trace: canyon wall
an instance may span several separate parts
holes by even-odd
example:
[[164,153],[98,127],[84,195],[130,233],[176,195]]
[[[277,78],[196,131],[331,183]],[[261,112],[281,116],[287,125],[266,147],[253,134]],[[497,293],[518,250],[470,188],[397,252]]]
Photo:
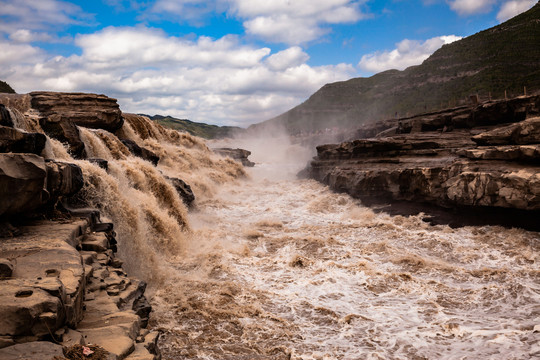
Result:
[[467,214],[480,217],[483,212],[499,216],[491,220],[496,223],[502,218],[515,220],[521,227],[538,228],[537,218],[540,212],[540,96],[526,96],[504,101],[493,101],[473,106],[464,106],[407,118],[395,119],[364,126],[353,135],[351,140],[338,144],[321,145],[317,147],[317,155],[302,174],[327,184],[336,191],[348,193],[368,204],[398,203],[409,208],[424,209],[420,204],[433,205],[451,210],[455,213]]

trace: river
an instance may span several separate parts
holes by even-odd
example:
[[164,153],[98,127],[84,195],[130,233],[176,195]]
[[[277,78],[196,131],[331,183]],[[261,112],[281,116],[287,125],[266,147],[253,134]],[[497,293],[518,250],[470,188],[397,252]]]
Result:
[[304,163],[292,161],[303,150],[278,144],[256,150],[251,158],[258,164],[248,171],[248,178],[224,184],[210,196],[204,197],[188,215],[191,231],[181,255],[167,258],[167,278],[159,289],[155,289],[153,299],[154,312],[152,326],[164,332],[161,342],[164,359],[527,359],[540,357],[540,280],[539,257],[540,237],[538,233],[494,226],[451,228],[445,225],[432,226],[422,221],[422,215],[406,217],[375,213],[347,195],[334,193],[316,181],[296,179],[295,174]]

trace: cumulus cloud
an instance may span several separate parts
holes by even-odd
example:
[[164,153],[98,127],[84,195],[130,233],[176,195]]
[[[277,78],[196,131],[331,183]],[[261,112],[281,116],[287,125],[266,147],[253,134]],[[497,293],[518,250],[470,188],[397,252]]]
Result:
[[81,24],[89,20],[91,16],[85,13],[77,6],[71,3],[55,0],[20,0],[16,1],[4,0],[0,0],[0,32],[11,34],[19,30],[24,29],[31,31],[34,30],[45,30],[71,24]]
[[450,0],[448,2],[452,10],[463,16],[475,14],[488,12],[496,2],[496,0]]
[[243,24],[248,34],[260,37],[268,41],[292,44],[298,44],[308,42],[318,38],[330,31],[324,25],[343,23],[352,23],[367,17],[360,9],[361,5],[366,1],[338,0],[271,0],[263,1],[241,0],[228,0],[231,4],[230,12],[244,20]]
[[507,1],[502,5],[500,10],[497,15],[497,19],[499,22],[503,22],[519,14],[528,10],[536,4],[537,0],[513,0],[511,1]]
[[376,52],[371,54],[363,55],[358,65],[363,70],[374,73],[392,69],[402,70],[413,65],[419,65],[433,53],[443,45],[459,40],[461,37],[453,35],[432,38],[422,42],[415,40],[404,39],[396,45],[396,48],[390,51]]
[[156,114],[165,114],[211,123],[234,125],[246,125],[273,117],[301,102],[325,83],[348,79],[355,74],[353,65],[346,64],[312,67],[306,64],[308,56],[300,47],[292,47],[273,54],[269,48],[243,45],[233,35],[215,39],[202,36],[193,40],[170,36],[160,30],[143,27],[109,27],[93,34],[79,35],[74,42],[81,50],[80,55],[60,56],[49,58],[40,50],[27,44],[11,44],[0,39],[0,77],[17,88],[21,92],[43,89],[59,91],[85,91],[103,93],[118,99],[122,110],[130,112]]
[[[159,18],[179,22],[188,22],[195,25],[204,24],[204,16],[211,12],[218,13],[225,13],[230,17],[237,18],[242,22],[247,34],[272,42],[296,45],[315,40],[331,31],[330,27],[332,24],[353,23],[370,16],[360,9],[368,0],[271,0],[262,1],[241,0],[158,0],[153,4],[147,7],[144,17],[152,19]],[[107,0],[111,5],[124,2],[128,0]]]

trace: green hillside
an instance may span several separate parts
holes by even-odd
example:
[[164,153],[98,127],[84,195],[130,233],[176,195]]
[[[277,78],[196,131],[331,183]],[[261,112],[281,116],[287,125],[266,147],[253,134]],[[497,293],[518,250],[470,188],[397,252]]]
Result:
[[440,48],[420,65],[408,68],[403,71],[391,70],[380,73],[368,78],[357,78],[325,85],[302,104],[279,116],[262,123],[253,125],[249,128],[258,128],[277,123],[283,124],[291,134],[310,132],[333,127],[354,128],[363,123],[399,116],[404,116],[466,103],[470,94],[478,94],[481,99],[494,98],[504,98],[505,90],[508,97],[523,94],[525,86],[528,93],[540,91],[540,6],[538,2],[532,9],[499,25]]
[[15,93],[14,89],[8,84],[5,82],[0,80],[0,93]]
[[194,122],[186,119],[179,119],[169,116],[165,116],[157,115],[153,116],[145,115],[154,121],[165,127],[181,131],[187,132],[193,135],[207,139],[223,138],[231,136],[240,132],[245,131],[245,129],[239,127],[223,126],[211,125],[203,123]]

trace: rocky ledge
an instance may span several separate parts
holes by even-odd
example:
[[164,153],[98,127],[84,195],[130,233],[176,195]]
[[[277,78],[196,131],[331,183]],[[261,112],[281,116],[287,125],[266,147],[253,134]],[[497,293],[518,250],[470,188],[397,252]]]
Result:
[[122,262],[115,257],[116,243],[111,225],[99,222],[99,211],[88,209],[74,211],[72,219],[61,221],[40,220],[28,222],[18,227],[19,235],[0,240],[0,358],[5,360],[18,359],[63,359],[66,349],[83,345],[99,345],[107,359],[160,359],[157,348],[158,333],[145,330],[151,308],[143,294],[147,284],[136,279],[128,277],[122,269]]
[[455,225],[470,223],[482,218],[488,222],[520,226],[540,230],[538,220],[540,212],[540,96],[529,96],[503,101],[494,101],[470,107],[462,107],[406,118],[390,120],[362,127],[356,134],[357,139],[341,143],[317,146],[317,155],[301,174],[327,184],[336,191],[348,193],[369,205],[392,204],[390,212],[415,212],[422,211],[452,219]]
[[229,157],[242,163],[243,166],[252,167],[256,164],[248,159],[251,152],[247,150],[238,148],[237,149],[229,148],[216,148],[212,149],[215,153],[224,157]]

